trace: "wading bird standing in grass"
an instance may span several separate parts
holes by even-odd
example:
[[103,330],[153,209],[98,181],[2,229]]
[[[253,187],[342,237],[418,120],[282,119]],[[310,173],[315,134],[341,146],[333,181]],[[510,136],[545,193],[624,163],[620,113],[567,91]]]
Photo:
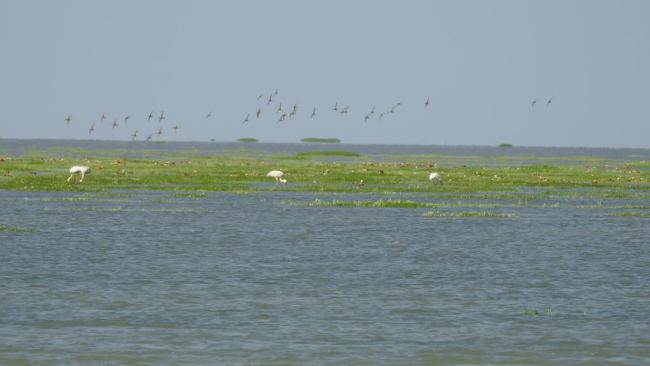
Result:
[[436,172],[433,172],[429,174],[429,179],[432,183],[437,184],[443,184],[440,174]]
[[80,184],[83,180],[85,175],[90,173],[90,168],[87,166],[74,166],[69,169],[69,173],[71,174],[67,180],[65,181],[69,182],[75,174],[79,174],[81,175],[80,182],[79,180]]
[[282,171],[277,170],[273,170],[269,172],[268,172],[266,176],[274,178],[276,180],[276,184],[283,183],[283,184],[287,182],[286,181],[284,178],[283,180],[284,174]]

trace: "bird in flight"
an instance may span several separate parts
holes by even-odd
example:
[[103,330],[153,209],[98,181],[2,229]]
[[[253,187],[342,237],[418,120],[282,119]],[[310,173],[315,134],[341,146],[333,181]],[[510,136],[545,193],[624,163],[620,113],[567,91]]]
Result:
[[113,130],[114,129],[120,125],[117,123],[117,119],[114,119],[112,126]]
[[89,134],[91,134],[94,130],[95,132],[95,124],[93,123],[89,129]]
[[148,114],[147,119],[149,122],[154,116],[154,111],[152,111]]
[[271,104],[273,100],[273,94],[270,94],[268,100],[267,99],[267,104]]
[[166,118],[164,114],[164,111],[161,111],[161,113],[158,119],[160,123],[161,122]]
[[368,113],[364,118],[364,122],[366,122],[367,124],[367,122],[370,117],[370,116]]
[[337,101],[332,109],[334,111],[338,111],[338,103]]
[[531,102],[531,108],[534,108],[536,103],[537,103],[537,100],[535,99],[534,98]]
[[71,115],[68,115],[64,120],[66,123],[66,125],[70,125],[69,124],[71,120]]
[[149,134],[146,139],[148,141],[150,141],[152,138],[152,134]]
[[138,130],[135,130],[133,134],[131,136],[133,141],[134,140],[135,140],[137,136],[138,132]]
[[130,115],[128,115],[124,117],[124,124],[126,124],[130,118]]
[[316,116],[316,108],[314,107],[312,112],[310,118],[312,118]]
[[263,98],[263,94],[259,94],[257,98],[257,100],[261,100]]
[[174,133],[175,135],[177,133],[177,129],[180,127],[177,125],[176,124],[173,128]]
[[106,113],[102,113],[100,118],[100,122],[107,118],[107,117]]
[[259,119],[261,114],[262,110],[261,108],[258,108],[256,112],[256,118]]
[[430,101],[430,97],[427,97],[427,99],[424,104],[426,109],[427,108],[428,108],[431,103]]
[[283,122],[286,119],[287,115],[286,113],[283,113],[278,120],[277,123]]
[[547,99],[546,103],[546,107],[549,107],[552,102],[552,98],[553,100],[552,96],[551,98]]
[[158,136],[159,137],[162,135],[163,131],[163,127],[160,127],[158,131],[156,133]]
[[249,120],[250,114],[247,114],[245,118],[242,122],[242,123],[246,123],[250,121]]
[[208,119],[212,116],[212,111],[208,112],[205,118]]
[[283,111],[282,107],[282,103],[279,103],[278,107],[276,111],[276,113],[281,113]]

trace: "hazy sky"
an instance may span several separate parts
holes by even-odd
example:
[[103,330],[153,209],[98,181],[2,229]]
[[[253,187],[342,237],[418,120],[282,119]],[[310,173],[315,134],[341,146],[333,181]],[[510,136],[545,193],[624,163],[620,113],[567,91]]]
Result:
[[[303,137],[337,137],[349,143],[391,143],[492,145],[507,141],[516,145],[565,146],[650,147],[650,1],[519,1],[348,1],[87,1],[58,1],[0,0],[0,138],[61,138],[128,139],[137,128],[140,140],[163,126],[162,140],[231,141],[247,135],[268,142],[294,142]],[[277,101],[289,112],[293,104],[298,104],[297,116],[277,124]],[[168,115],[162,123],[145,120],[151,110]],[[378,115],[400,101],[402,105],[380,121]],[[336,102],[351,112],[343,115],[330,110]],[[365,124],[364,116],[375,104],[377,113]],[[271,106],[264,100],[277,88],[279,92]],[[88,129],[93,122],[98,130],[89,136]],[[121,125],[113,130],[110,125],[116,117]],[[263,108],[260,120],[254,116],[258,106]],[[69,114],[73,117],[68,127],[63,119]],[[317,117],[309,118],[312,108],[317,107]],[[429,109],[423,106],[428,96],[432,99]],[[107,120],[100,123],[101,112],[107,112]],[[122,124],[125,115],[132,116],[126,125]],[[170,127],[177,124],[179,128],[175,135]],[[250,113],[250,123],[240,123]]]

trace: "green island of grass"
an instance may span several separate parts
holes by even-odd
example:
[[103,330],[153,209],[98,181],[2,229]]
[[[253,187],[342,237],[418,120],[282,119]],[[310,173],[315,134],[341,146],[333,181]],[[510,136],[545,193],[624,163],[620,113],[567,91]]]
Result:
[[302,137],[301,142],[310,143],[341,143],[340,139],[336,138],[303,138]]
[[513,147],[513,145],[509,143],[502,143],[498,145],[498,147],[503,148],[509,148]]
[[240,138],[236,140],[239,142],[248,143],[252,143],[259,142],[259,140],[255,138],[249,137],[243,137],[245,138]]
[[[185,200],[209,199],[210,192],[221,191],[242,194],[271,191],[308,192],[318,196],[306,201],[292,203],[313,207],[364,208],[387,208],[432,211],[428,214],[418,213],[429,217],[514,217],[520,217],[515,211],[522,207],[537,207],[550,210],[570,204],[577,209],[602,212],[613,220],[622,217],[646,219],[648,203],[643,201],[650,199],[650,170],[641,168],[646,162],[613,161],[595,157],[534,158],[492,157],[488,160],[480,157],[434,154],[402,155],[361,155],[355,152],[332,150],[304,152],[288,156],[286,152],[270,153],[248,149],[227,150],[208,154],[198,153],[192,150],[169,152],[144,147],[125,150],[76,150],[53,149],[0,159],[0,189],[19,191],[52,191],[93,193],[60,198],[72,202],[81,201],[128,200],[128,190],[146,190],[169,191],[172,199]],[[81,184],[76,176],[67,183],[68,169],[74,165],[89,165],[92,171]],[[279,185],[265,174],[272,170],[283,170],[287,184]],[[433,184],[427,179],[435,164],[444,184]],[[354,195],[354,199],[334,197],[313,200],[321,195],[336,195],[340,193]],[[418,198],[400,196],[418,192]],[[477,211],[458,211],[468,207]],[[126,153],[139,158],[125,158]],[[119,193],[119,197],[106,196]]]

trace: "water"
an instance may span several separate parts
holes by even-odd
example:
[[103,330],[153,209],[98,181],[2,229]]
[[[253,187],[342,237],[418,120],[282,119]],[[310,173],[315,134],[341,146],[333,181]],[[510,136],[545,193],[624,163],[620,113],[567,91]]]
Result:
[[[304,365],[650,365],[650,248],[650,219],[639,217],[612,217],[607,210],[581,208],[569,201],[550,207],[536,206],[498,209],[517,214],[514,218],[437,218],[423,216],[427,209],[412,209],[307,207],[289,202],[351,197],[285,192],[240,194],[209,192],[204,198],[179,197],[170,192],[134,191],[99,193],[53,193],[0,191],[0,224],[33,229],[26,232],[0,232],[0,365]],[[650,206],[649,199],[638,198],[624,203]],[[400,198],[433,200],[417,194]]]

